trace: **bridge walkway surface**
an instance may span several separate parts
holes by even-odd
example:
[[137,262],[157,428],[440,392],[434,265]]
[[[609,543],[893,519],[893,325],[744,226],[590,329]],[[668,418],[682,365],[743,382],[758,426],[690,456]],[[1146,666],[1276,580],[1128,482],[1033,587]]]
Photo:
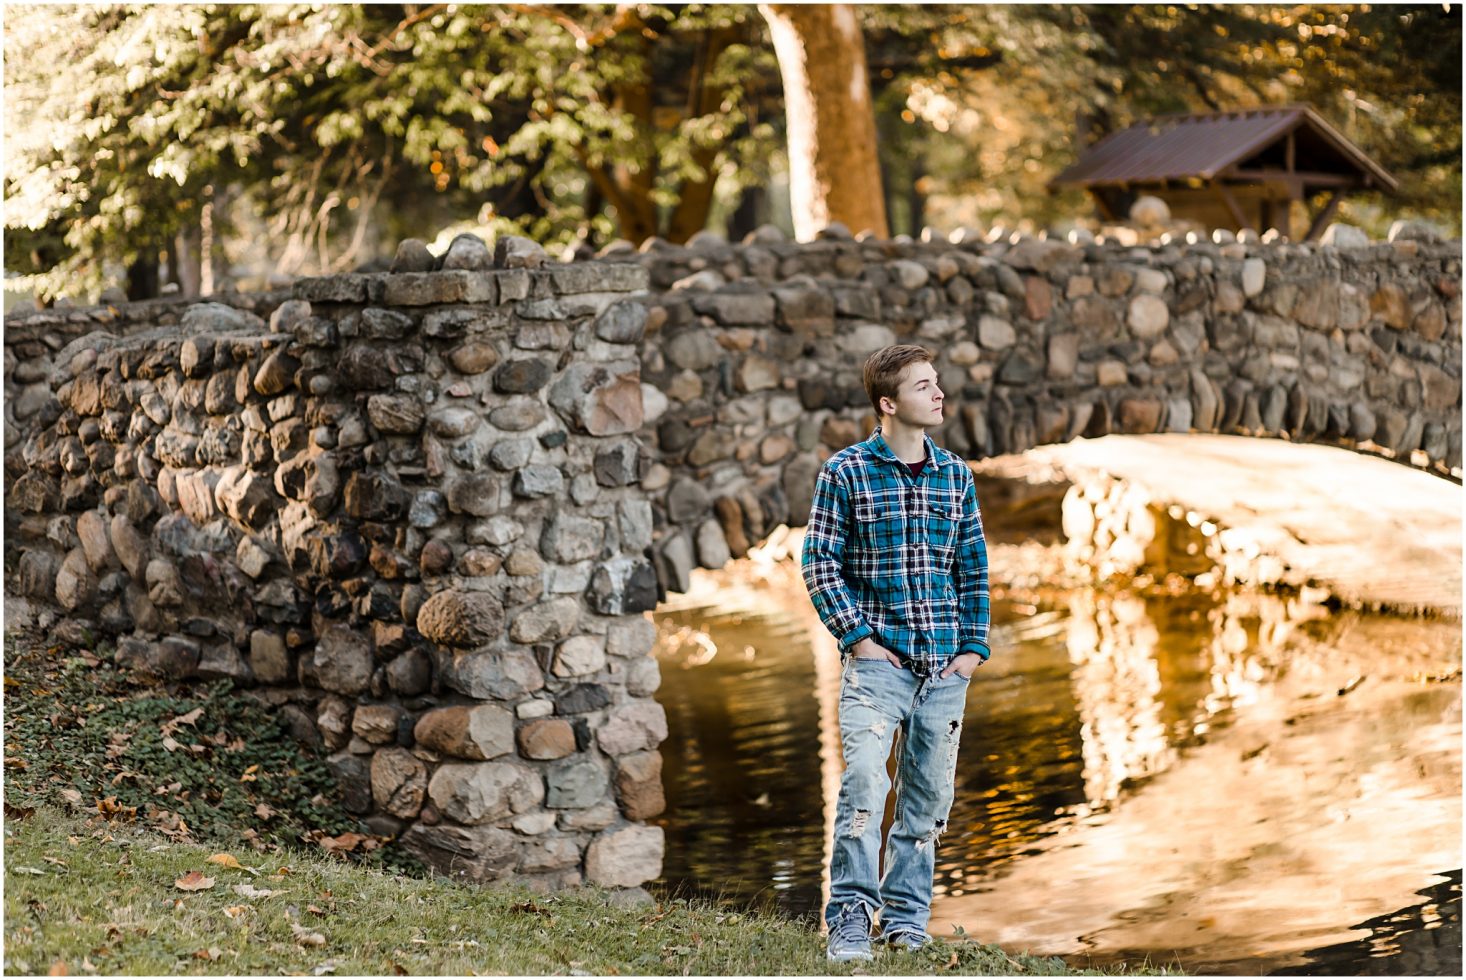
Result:
[[1462,604],[1462,486],[1403,464],[1334,447],[1237,436],[1202,434],[1160,434],[1106,437],[1032,449],[1026,456],[1075,482],[1097,474],[1140,487],[1158,504],[1177,504],[1215,523],[1232,539],[1229,546],[1276,557],[1282,566],[1281,585],[1323,587],[1348,605],[1439,614],[1459,618]]

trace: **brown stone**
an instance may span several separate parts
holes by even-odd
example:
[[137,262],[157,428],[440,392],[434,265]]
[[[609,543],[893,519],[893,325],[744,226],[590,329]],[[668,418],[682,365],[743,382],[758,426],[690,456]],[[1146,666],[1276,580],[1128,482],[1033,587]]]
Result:
[[512,751],[514,744],[514,720],[511,711],[497,705],[458,705],[430,710],[421,716],[414,729],[414,737],[417,742],[441,754],[476,760],[488,760]]
[[394,816],[404,819],[414,819],[422,809],[426,793],[428,779],[426,766],[408,750],[400,747],[380,749],[373,755],[370,772],[372,797],[376,806]]
[[663,812],[667,806],[661,777],[662,769],[662,757],[658,751],[645,751],[624,756],[619,760],[615,781],[617,793],[623,811],[630,820],[646,820]]
[[857,423],[852,420],[831,416],[822,424],[820,432],[820,442],[832,448],[839,449],[852,445],[860,439],[860,435]]
[[1370,309],[1372,314],[1392,328],[1402,330],[1410,327],[1411,317],[1409,304],[1404,290],[1399,286],[1392,283],[1383,283],[1370,298]]
[[735,497],[723,496],[714,501],[713,505],[715,513],[721,526],[731,554],[734,558],[744,557],[749,547],[749,542],[743,526],[743,516],[742,509]]
[[1119,406],[1118,415],[1121,431],[1127,434],[1144,434],[1158,431],[1163,404],[1158,400],[1148,399],[1123,399]]
[[420,633],[432,641],[446,646],[468,648],[486,645],[500,638],[504,623],[504,613],[502,605],[487,593],[446,590],[430,597],[419,610],[416,624]]
[[520,754],[528,759],[541,760],[560,759],[576,751],[576,741],[573,728],[566,720],[557,718],[546,718],[532,721],[520,728],[517,737]]
[[397,737],[398,720],[401,716],[401,710],[393,705],[379,704],[360,705],[353,716],[352,730],[355,735],[372,744],[390,744],[395,742]]
[[1046,279],[1036,276],[1029,276],[1024,279],[1025,287],[1025,315],[1032,320],[1042,320],[1048,317],[1052,309],[1053,294],[1052,287]]

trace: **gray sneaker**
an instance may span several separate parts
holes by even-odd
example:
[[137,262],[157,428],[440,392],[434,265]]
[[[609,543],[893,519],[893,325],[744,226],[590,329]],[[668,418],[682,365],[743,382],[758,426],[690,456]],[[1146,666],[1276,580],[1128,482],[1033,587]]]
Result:
[[863,905],[856,904],[844,908],[838,915],[830,929],[827,950],[827,960],[833,962],[843,962],[856,960],[873,961],[870,938],[871,920],[868,912]]
[[932,937],[924,932],[914,929],[906,928],[893,930],[882,937],[883,941],[893,949],[904,951],[913,951],[921,949],[932,941]]

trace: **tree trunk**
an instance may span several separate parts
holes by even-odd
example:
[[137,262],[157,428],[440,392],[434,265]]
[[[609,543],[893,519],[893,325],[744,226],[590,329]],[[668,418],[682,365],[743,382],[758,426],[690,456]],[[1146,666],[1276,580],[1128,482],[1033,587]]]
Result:
[[156,250],[146,249],[127,267],[125,292],[129,301],[137,301],[158,297],[160,289],[159,268]]
[[783,82],[787,124],[792,210],[797,239],[807,242],[830,222],[842,222],[854,232],[868,230],[883,238],[889,235],[877,158],[875,121],[868,82],[863,38],[855,10],[849,5],[760,4],[759,10],[768,24]]
[[178,232],[175,237],[178,266],[174,280],[180,284],[179,296],[186,298],[195,298],[199,296],[202,281],[201,228],[196,224],[190,224]]

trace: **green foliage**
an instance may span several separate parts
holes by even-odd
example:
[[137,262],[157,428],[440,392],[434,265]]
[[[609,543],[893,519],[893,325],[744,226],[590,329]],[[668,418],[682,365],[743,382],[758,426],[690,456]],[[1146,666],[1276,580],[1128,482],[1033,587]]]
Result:
[[673,207],[687,183],[715,178],[737,153],[765,157],[774,132],[748,117],[742,73],[771,59],[747,42],[757,16],[745,7],[505,7],[384,5],[11,7],[6,17],[7,115],[11,149],[6,175],[6,240],[11,270],[45,274],[39,284],[46,295],[94,290],[106,280],[100,257],[124,263],[159,249],[179,230],[198,222],[203,205],[226,186],[244,190],[241,206],[267,216],[267,234],[282,271],[347,269],[402,234],[423,235],[441,223],[476,214],[484,223],[500,218],[548,243],[571,240],[597,209],[583,206],[593,180],[625,210],[645,199]]
[[[745,188],[771,183],[783,124],[779,72],[757,8],[740,5],[296,5],[10,6],[5,19],[7,270],[35,274],[43,295],[94,293],[130,261],[155,257],[178,232],[197,227],[210,202],[234,201],[212,217],[220,238],[252,237],[279,272],[339,272],[381,255],[404,235],[423,237],[454,223],[518,231],[550,245],[658,235],[684,241]],[[1076,113],[1115,128],[1154,113],[1308,100],[1402,180],[1399,195],[1346,202],[1340,216],[1380,232],[1395,215],[1418,214],[1460,228],[1461,8],[1373,5],[981,5],[862,5],[889,197],[925,197],[904,210],[942,216],[942,226],[1025,218],[1038,227],[1091,213],[1082,193],[1049,194],[1045,182],[1074,158]]]
[[[85,651],[70,653],[7,636],[5,739],[7,750],[5,793],[8,807],[71,806],[121,820],[139,820],[181,839],[208,840],[236,847],[242,842],[263,849],[361,830],[356,819],[339,808],[333,774],[323,760],[307,752],[282,728],[277,714],[260,700],[233,689],[229,680],[176,689],[142,687],[111,664],[108,654]],[[391,846],[368,853],[371,862],[416,868],[415,859]]]
[[912,114],[907,155],[925,156],[940,210],[970,223],[1013,222],[1020,214],[1038,228],[1092,211],[1079,191],[1048,195],[1044,183],[1076,157],[1079,116],[1107,132],[1149,115],[1211,111],[1307,101],[1401,181],[1399,193],[1366,193],[1346,199],[1337,220],[1357,223],[1381,237],[1396,216],[1426,216],[1459,233],[1461,176],[1461,7],[1372,5],[1094,5],[980,6],[948,21],[940,42],[953,52],[999,49],[1003,58],[989,71],[915,77],[910,82],[905,106]]

